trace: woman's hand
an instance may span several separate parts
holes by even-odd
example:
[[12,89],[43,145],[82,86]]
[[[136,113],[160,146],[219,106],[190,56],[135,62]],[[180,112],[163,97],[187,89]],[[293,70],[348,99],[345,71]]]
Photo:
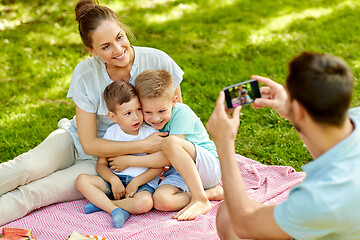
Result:
[[155,132],[143,140],[140,141],[143,141],[145,146],[147,146],[146,149],[147,149],[146,153],[152,153],[156,152],[161,151],[160,147],[162,139],[167,136],[168,136],[168,132]]

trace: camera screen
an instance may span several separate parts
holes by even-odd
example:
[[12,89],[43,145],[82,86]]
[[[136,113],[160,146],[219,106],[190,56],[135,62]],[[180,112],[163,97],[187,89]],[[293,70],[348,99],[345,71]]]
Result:
[[228,89],[229,95],[231,99],[232,107],[234,108],[240,105],[243,105],[248,104],[253,102],[255,98],[256,98],[253,90],[251,86],[251,83],[244,83],[246,84],[236,86]]

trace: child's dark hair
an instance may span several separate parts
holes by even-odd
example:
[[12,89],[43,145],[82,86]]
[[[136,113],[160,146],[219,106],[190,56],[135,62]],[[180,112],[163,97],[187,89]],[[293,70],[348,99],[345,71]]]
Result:
[[78,22],[78,27],[81,38],[83,42],[86,47],[92,48],[92,40],[91,35],[101,23],[102,21],[107,20],[111,20],[117,23],[121,29],[123,29],[130,38],[135,38],[128,26],[121,22],[118,15],[111,9],[107,7],[99,5],[97,0],[79,0],[75,8],[76,21]]
[[351,100],[353,91],[353,75],[347,64],[341,59],[329,54],[323,54],[308,52],[304,52],[293,59],[289,64],[289,72],[286,83],[286,86],[290,94],[291,101],[296,99],[308,112],[315,121],[333,125],[340,126],[344,123]]
[[137,97],[137,95],[134,86],[131,84],[122,80],[117,80],[119,81],[114,81],[105,88],[104,93],[103,92],[105,102],[109,111],[115,113],[116,111],[116,106],[117,104],[121,105],[121,104],[129,102],[132,98]]

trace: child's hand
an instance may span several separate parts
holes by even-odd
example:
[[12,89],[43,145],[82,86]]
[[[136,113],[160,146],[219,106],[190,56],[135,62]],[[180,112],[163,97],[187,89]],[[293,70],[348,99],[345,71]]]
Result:
[[123,184],[120,179],[116,177],[117,179],[118,180],[113,180],[109,183],[111,183],[112,192],[115,200],[120,200],[123,196],[124,198],[125,192],[125,188]]
[[128,155],[121,155],[123,156],[109,157],[108,159],[108,163],[111,169],[115,171],[115,172],[119,172],[124,170],[129,167],[126,163],[129,161],[131,161],[131,157],[135,157],[134,156]]
[[139,187],[138,182],[137,184],[136,178],[133,178],[127,186],[126,188],[126,192],[125,197],[130,198],[132,198],[136,193]]

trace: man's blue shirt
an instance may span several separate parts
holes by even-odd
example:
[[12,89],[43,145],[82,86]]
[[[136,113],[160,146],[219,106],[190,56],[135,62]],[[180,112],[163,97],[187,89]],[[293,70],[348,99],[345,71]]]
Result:
[[360,107],[349,110],[349,115],[354,125],[354,130],[350,135],[319,157],[302,168],[307,175],[303,182],[296,186],[292,189],[287,200],[275,207],[274,216],[277,223],[284,231],[296,239],[339,239],[343,240],[352,239],[360,239],[360,130]]

